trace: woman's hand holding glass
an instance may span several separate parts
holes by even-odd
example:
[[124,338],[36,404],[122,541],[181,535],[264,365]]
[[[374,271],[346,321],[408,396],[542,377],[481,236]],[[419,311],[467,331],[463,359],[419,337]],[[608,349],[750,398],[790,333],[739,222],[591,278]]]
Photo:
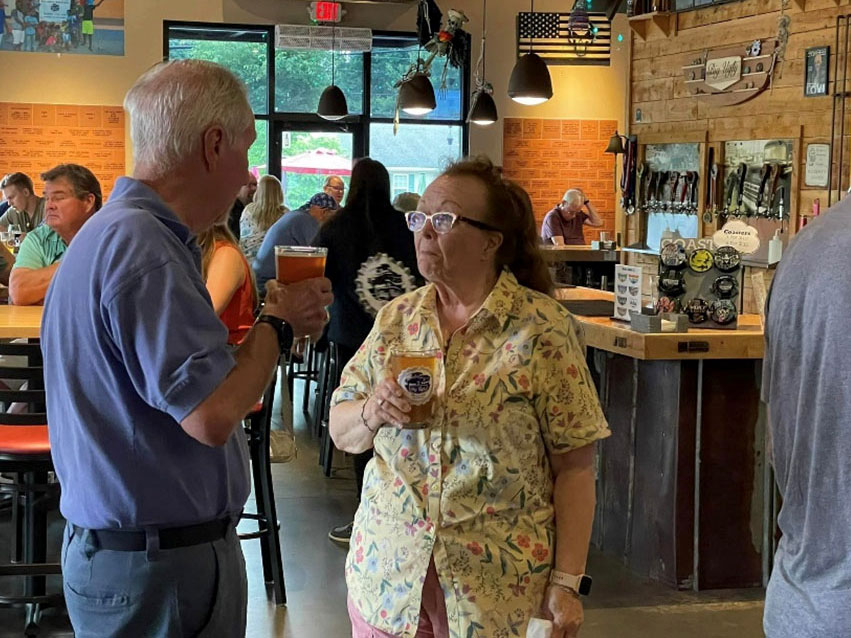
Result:
[[363,412],[364,424],[373,432],[388,424],[401,428],[410,421],[408,414],[411,410],[411,404],[405,399],[403,390],[394,379],[388,378],[381,383],[367,400]]

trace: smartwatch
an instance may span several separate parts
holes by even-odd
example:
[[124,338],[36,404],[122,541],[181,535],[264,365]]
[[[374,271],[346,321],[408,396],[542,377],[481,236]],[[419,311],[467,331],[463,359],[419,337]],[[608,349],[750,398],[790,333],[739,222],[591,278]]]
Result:
[[270,325],[275,329],[281,354],[287,353],[291,349],[294,339],[292,327],[282,319],[269,314],[262,314],[255,320],[255,325],[262,323],[266,323]]
[[592,578],[586,574],[574,575],[556,570],[552,570],[549,580],[550,583],[567,588],[577,594],[582,596],[586,596],[590,594],[592,583]]

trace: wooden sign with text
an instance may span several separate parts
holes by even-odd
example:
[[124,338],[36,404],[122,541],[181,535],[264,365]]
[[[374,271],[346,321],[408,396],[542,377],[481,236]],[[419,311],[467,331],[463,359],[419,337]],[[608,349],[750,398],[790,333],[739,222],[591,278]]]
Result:
[[739,104],[753,98],[770,86],[774,68],[776,42],[777,41],[756,41],[748,45],[730,46],[708,51],[700,58],[688,58],[684,60],[683,71],[685,85],[693,95],[705,101],[718,106]]

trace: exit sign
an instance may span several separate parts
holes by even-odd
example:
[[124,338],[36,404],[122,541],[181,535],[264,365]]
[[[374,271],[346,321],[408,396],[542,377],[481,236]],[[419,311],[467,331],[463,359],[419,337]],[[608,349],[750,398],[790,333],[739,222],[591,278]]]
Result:
[[342,5],[338,2],[318,1],[316,2],[311,2],[310,7],[311,18],[317,22],[328,22],[337,23],[341,21],[342,17]]

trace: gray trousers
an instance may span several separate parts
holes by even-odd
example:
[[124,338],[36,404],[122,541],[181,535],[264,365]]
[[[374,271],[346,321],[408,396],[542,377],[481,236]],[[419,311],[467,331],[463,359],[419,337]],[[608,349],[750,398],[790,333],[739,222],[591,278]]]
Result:
[[245,636],[247,593],[245,563],[239,541],[233,528],[222,540],[179,549],[160,550],[150,541],[148,551],[124,552],[99,549],[91,532],[75,534],[71,526],[66,524],[62,553],[62,565],[65,600],[76,638],[126,637],[131,638],[164,638],[196,636],[200,638],[235,638]]

